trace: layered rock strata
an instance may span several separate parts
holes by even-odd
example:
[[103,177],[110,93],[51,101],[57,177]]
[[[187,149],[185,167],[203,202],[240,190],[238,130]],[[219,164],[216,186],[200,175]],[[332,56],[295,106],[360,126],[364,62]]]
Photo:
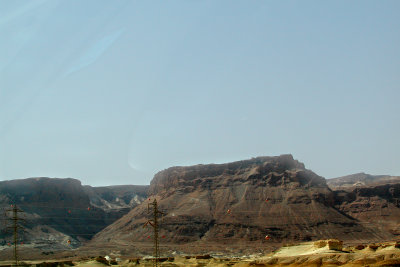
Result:
[[160,227],[160,239],[163,244],[178,244],[196,242],[197,246],[214,243],[241,246],[252,242],[268,244],[334,238],[359,242],[375,240],[384,240],[392,238],[391,234],[383,230],[370,228],[361,224],[357,220],[346,214],[335,206],[335,194],[327,185],[325,179],[308,170],[290,155],[283,155],[275,157],[261,157],[224,164],[199,165],[187,167],[172,167],[156,174],[150,184],[149,199],[95,236],[93,242],[144,242],[153,240],[151,228],[142,226],[152,217],[147,205],[156,199],[160,209],[164,214]]
[[[12,209],[12,204],[24,211],[18,214],[22,219],[18,242],[26,244],[33,244],[37,246],[65,249],[79,246],[81,242],[89,239],[105,227],[120,218],[145,199],[148,187],[144,186],[102,187],[98,188],[86,186],[82,186],[79,180],[69,178],[65,179],[40,177],[0,182],[0,208],[6,211]],[[0,226],[0,245],[5,245],[13,242],[12,232],[6,230],[7,224],[5,220]],[[6,217],[13,217],[12,212],[8,211]]]

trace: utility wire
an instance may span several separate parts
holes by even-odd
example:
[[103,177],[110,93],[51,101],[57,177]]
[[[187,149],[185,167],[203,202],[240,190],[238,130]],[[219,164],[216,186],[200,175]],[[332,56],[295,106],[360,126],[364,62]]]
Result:
[[12,217],[7,219],[12,222],[12,226],[7,227],[7,229],[11,229],[13,230],[14,244],[14,254],[15,266],[18,266],[18,230],[22,228],[19,224],[19,221],[23,221],[19,216],[18,218],[18,213],[24,212],[22,210],[17,207],[17,205],[12,205],[12,209],[10,209],[6,210],[6,215],[8,212],[12,212]]

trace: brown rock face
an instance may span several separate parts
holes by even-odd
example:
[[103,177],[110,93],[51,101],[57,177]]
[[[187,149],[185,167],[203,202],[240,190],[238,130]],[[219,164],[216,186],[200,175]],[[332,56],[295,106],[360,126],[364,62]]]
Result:
[[[151,241],[151,230],[142,226],[151,216],[147,210],[148,202],[157,199],[160,208],[165,214],[160,227],[160,239],[162,243],[179,244],[189,242],[211,243],[242,244],[253,242],[268,244],[285,242],[337,238],[343,240],[365,241],[389,239],[392,235],[378,229],[368,229],[360,225],[357,221],[334,207],[335,195],[327,186],[325,179],[308,170],[290,155],[283,155],[275,157],[259,157],[247,160],[224,164],[199,165],[187,167],[173,167],[156,174],[150,185],[150,200],[142,204],[95,236],[93,243],[108,241],[120,242],[123,240],[133,242]],[[266,234],[270,239],[266,240]]]
[[335,205],[337,209],[358,220],[365,225],[378,229],[383,229],[391,233],[396,236],[400,236],[400,176],[376,175],[371,175],[363,173],[359,173],[342,177],[327,180],[328,185],[334,190],[335,196]]
[[[22,225],[24,229],[19,232],[19,241],[28,244],[33,244],[37,247],[43,246],[53,250],[77,247],[82,240],[87,240],[105,227],[123,216],[132,208],[141,203],[146,197],[147,186],[130,186],[98,187],[82,186],[79,180],[69,178],[65,179],[40,177],[0,182],[0,209],[10,209],[10,204],[15,204],[25,212],[20,214],[25,221]],[[12,233],[5,231],[5,223],[0,223],[0,246],[12,242]]]
[[336,207],[343,212],[365,224],[378,229],[383,229],[395,235],[400,236],[400,183],[396,184],[386,184],[374,186],[355,187],[349,188],[346,190],[335,190],[336,200]]
[[[278,160],[273,160],[275,157],[258,157],[250,160],[246,160],[223,164],[198,165],[186,167],[172,167],[156,174],[151,182],[149,192],[150,195],[155,195],[163,191],[172,189],[170,187],[177,187],[184,188],[187,192],[191,189],[203,188],[207,187],[207,184],[220,183],[222,179],[229,183],[242,182],[246,179],[256,179],[267,174],[271,176],[268,182],[274,184],[285,184],[285,177],[281,176],[274,176],[273,171],[280,174],[287,170],[296,170],[294,169],[304,170],[304,164],[294,160],[291,155],[281,155]],[[324,179],[320,177],[315,182],[325,183]],[[229,177],[234,179],[225,179]]]

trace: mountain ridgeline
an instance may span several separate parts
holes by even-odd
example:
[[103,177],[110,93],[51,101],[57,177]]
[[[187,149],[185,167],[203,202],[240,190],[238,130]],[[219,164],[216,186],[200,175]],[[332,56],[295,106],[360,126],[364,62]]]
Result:
[[[93,242],[117,242],[126,241],[149,242],[148,229],[142,227],[149,218],[147,205],[156,198],[160,209],[164,214],[160,228],[160,235],[164,244],[178,244],[195,242],[198,248],[203,244],[236,244],[242,246],[248,243],[269,244],[331,238],[338,238],[346,241],[361,242],[392,239],[393,233],[364,224],[357,219],[347,214],[337,199],[338,195],[329,188],[324,178],[307,169],[290,155],[283,155],[274,157],[259,157],[241,161],[223,164],[200,165],[185,167],[172,167],[156,174],[150,184],[149,199],[136,207],[116,222],[107,227],[94,237]],[[265,241],[267,234],[270,239]]]
[[[124,215],[146,198],[148,186],[122,186],[98,187],[82,186],[79,180],[69,178],[65,179],[38,177],[0,182],[0,207],[4,210],[10,210],[14,204],[24,212],[19,214],[24,220],[22,224],[23,229],[19,236],[19,241],[45,247],[50,244],[54,248],[66,248],[79,246],[81,241],[88,240],[95,234]],[[2,223],[0,227],[0,244],[12,242],[12,233],[5,229],[6,224]],[[12,216],[12,212],[7,212],[8,217]]]
[[[400,178],[386,175],[374,176],[362,173],[327,180],[311,171],[289,154],[272,157],[260,157],[229,163],[174,167],[158,172],[148,186],[136,186],[132,185],[100,187],[82,186],[79,180],[40,177],[0,182],[0,208],[9,209],[11,204],[15,204],[25,212],[21,215],[25,220],[19,241],[33,244],[38,249],[66,250],[86,244],[82,248],[98,248],[104,245],[131,248],[133,243],[138,247],[152,247],[152,228],[143,226],[152,216],[149,204],[156,200],[161,211],[159,233],[160,241],[164,246],[171,247],[181,246],[207,250],[215,244],[235,250],[246,248],[276,246],[286,243],[332,238],[337,238],[349,243],[378,242],[400,238]],[[0,224],[0,246],[12,242],[12,233],[5,231],[5,224]]]

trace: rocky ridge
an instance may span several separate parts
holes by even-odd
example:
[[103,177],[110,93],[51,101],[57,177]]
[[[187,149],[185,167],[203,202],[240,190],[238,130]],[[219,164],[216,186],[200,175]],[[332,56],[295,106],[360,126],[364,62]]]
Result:
[[335,196],[335,208],[358,220],[365,225],[379,229],[383,229],[389,232],[395,236],[400,238],[400,177],[383,175],[375,176],[363,173],[327,180],[328,185],[334,190]]
[[[123,217],[96,235],[91,243],[118,242],[131,241],[142,242],[151,241],[151,230],[142,226],[150,218],[147,205],[157,199],[160,210],[165,213],[160,230],[161,242],[169,244],[196,243],[196,247],[211,243],[226,244],[241,249],[248,243],[256,243],[265,245],[293,241],[304,241],[328,238],[336,238],[359,242],[377,240],[386,240],[392,238],[392,234],[380,229],[375,229],[362,224],[356,219],[346,214],[336,206],[335,194],[327,185],[325,179],[307,169],[290,155],[283,155],[275,157],[261,157],[225,164],[200,165],[185,167],[172,167],[156,174],[150,185],[149,200],[139,205]],[[264,240],[267,234],[271,240]]]
[[[38,177],[0,182],[0,209],[5,210],[10,210],[13,204],[24,211],[20,216],[26,221],[21,224],[23,228],[19,234],[19,242],[39,246],[47,247],[51,244],[51,249],[66,249],[78,246],[108,225],[120,218],[132,208],[141,203],[146,196],[148,186],[126,186],[98,187],[82,186],[80,181],[72,178],[63,179],[55,178]],[[12,233],[5,230],[6,222],[0,224],[0,245],[5,245],[12,242]],[[8,217],[12,216],[12,212],[7,212]]]
[[[326,180],[306,168],[303,163],[293,159],[292,155],[283,155],[276,157],[260,157],[224,164],[213,164],[182,167],[172,167],[157,173],[149,186],[115,186],[99,187],[83,186],[77,179],[33,178],[0,182],[0,207],[9,209],[12,202],[25,211],[24,216],[27,220],[20,241],[46,251],[50,244],[53,251],[76,248],[96,234],[92,244],[96,249],[108,244],[116,244],[128,251],[133,244],[152,250],[152,229],[142,227],[151,216],[147,208],[156,199],[164,214],[161,225],[160,239],[163,245],[180,250],[195,248],[199,251],[208,251],[214,247],[217,251],[223,248],[238,251],[262,246],[277,247],[286,242],[298,242],[328,238],[338,238],[352,243],[385,241],[400,237],[400,183],[397,176],[358,174]],[[0,250],[7,248],[6,244],[12,240],[11,233],[3,231],[6,224],[0,223]]]

